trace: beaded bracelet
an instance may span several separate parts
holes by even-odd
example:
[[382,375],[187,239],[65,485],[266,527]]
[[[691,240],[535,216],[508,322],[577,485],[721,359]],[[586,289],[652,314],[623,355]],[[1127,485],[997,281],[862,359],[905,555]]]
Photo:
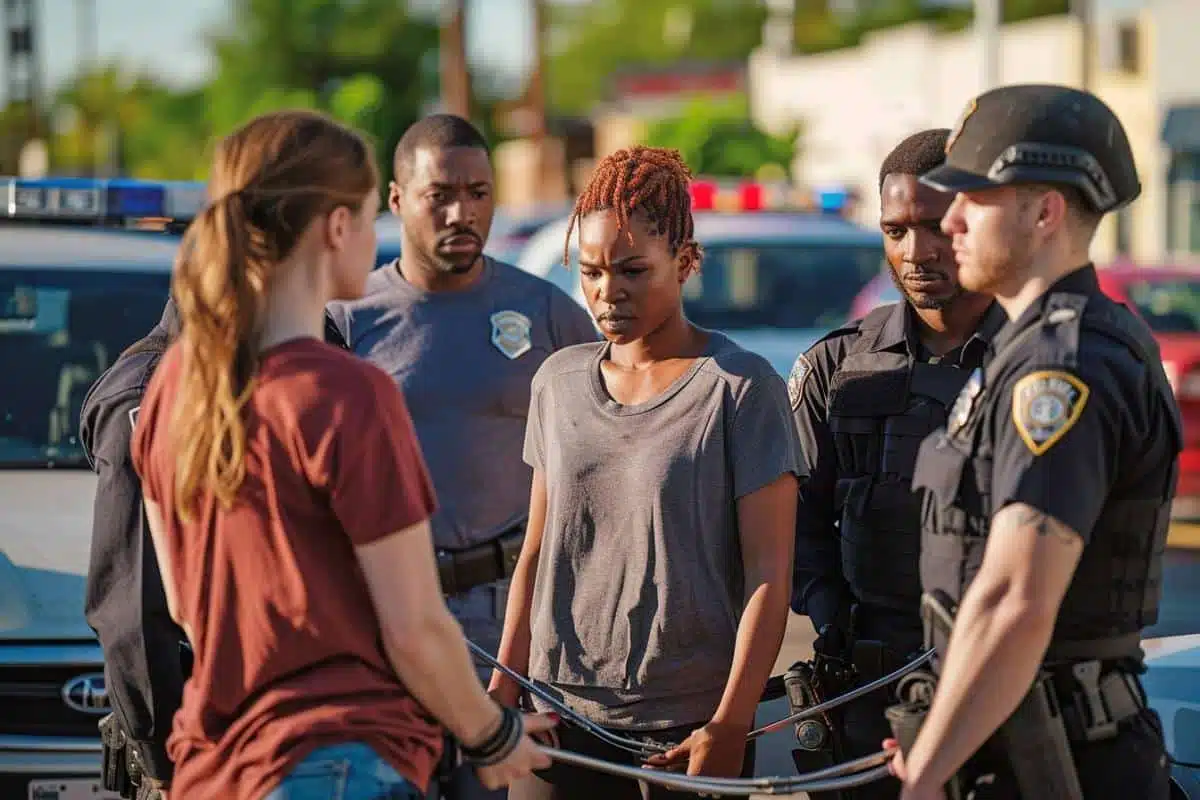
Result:
[[464,758],[478,766],[489,766],[503,761],[517,748],[524,733],[524,722],[521,713],[509,707],[502,707],[502,717],[499,727],[482,742],[472,747],[460,743],[460,749]]

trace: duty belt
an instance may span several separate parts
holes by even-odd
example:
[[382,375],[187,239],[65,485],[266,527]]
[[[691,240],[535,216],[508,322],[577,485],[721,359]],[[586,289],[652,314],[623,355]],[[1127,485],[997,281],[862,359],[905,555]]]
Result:
[[515,569],[523,541],[524,523],[520,523],[488,541],[462,550],[450,550],[442,549],[437,551],[438,571],[443,594],[449,596],[459,595],[473,588],[489,584],[510,577]]
[[1069,741],[1076,744],[1104,740],[1116,736],[1119,723],[1132,718],[1147,706],[1145,696],[1137,677],[1118,668],[1102,674],[1102,661],[1090,660],[1051,670],[1052,684],[1062,711],[1063,721]]

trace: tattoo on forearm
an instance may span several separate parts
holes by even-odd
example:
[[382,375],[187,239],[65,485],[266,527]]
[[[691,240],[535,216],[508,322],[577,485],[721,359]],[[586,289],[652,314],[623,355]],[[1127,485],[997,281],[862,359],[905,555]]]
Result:
[[1044,513],[1031,508],[1022,508],[1015,521],[1017,527],[1031,527],[1040,536],[1052,535],[1065,542],[1071,542],[1074,538],[1074,533],[1063,526],[1055,520]]

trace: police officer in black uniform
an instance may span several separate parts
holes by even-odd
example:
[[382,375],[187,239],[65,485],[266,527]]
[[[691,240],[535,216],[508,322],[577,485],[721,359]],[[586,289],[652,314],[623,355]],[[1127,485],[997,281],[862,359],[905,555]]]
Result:
[[963,286],[995,296],[1011,321],[993,341],[994,352],[957,397],[947,426],[922,442],[914,485],[925,493],[921,570],[927,626],[938,652],[936,688],[915,740],[893,764],[909,800],[978,789],[977,797],[1167,799],[1169,778],[1160,720],[1147,706],[1138,675],[1142,668],[1140,630],[1157,619],[1161,568],[1181,446],[1179,413],[1149,329],[1131,311],[1102,294],[1087,252],[1100,217],[1135,200],[1141,189],[1125,131],[1112,111],[1090,93],[1058,86],[1014,85],[987,92],[970,103],[950,140],[946,164],[921,178],[934,188],[958,193],[942,224],[953,240]]
[[[949,240],[938,226],[953,197],[918,183],[920,175],[944,162],[949,129],[933,129],[907,136],[887,157],[880,168],[881,226],[891,275],[905,300],[883,306],[825,337],[797,359],[789,380],[791,401],[810,475],[801,488],[797,521],[793,610],[809,616],[819,636],[815,648],[818,691],[826,698],[894,672],[920,650],[921,643],[919,562],[920,504],[910,489],[918,447],[925,436],[945,423],[947,411],[973,368],[982,364],[990,338],[1004,322],[1004,313],[990,297],[962,291]],[[890,696],[885,688],[852,703],[830,720],[834,727],[832,761],[875,753],[889,729],[883,715]],[[892,779],[841,794],[853,798],[896,798],[900,785]],[[820,765],[798,762],[802,770]]]
[[170,617],[153,544],[143,508],[141,485],[131,463],[130,444],[136,413],[152,373],[179,327],[174,305],[169,301],[159,323],[148,335],[125,350],[90,389],[81,409],[80,437],[91,466],[98,476],[85,606],[86,618],[100,640],[105,660],[106,688],[114,712],[102,719],[105,787],[125,797],[153,800],[161,788],[169,785],[173,771],[165,745],[190,667],[190,654],[185,635]]

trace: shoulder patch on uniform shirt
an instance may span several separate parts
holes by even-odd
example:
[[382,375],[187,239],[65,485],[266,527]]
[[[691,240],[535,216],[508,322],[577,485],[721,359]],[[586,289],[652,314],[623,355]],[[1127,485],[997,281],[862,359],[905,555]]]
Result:
[[504,310],[493,313],[490,318],[491,324],[491,343],[503,354],[510,359],[516,359],[527,352],[532,348],[531,338],[532,322],[525,314],[512,310]]
[[1034,372],[1019,379],[1013,389],[1012,419],[1019,435],[1034,455],[1042,455],[1068,432],[1080,418],[1090,393],[1089,387],[1076,376],[1063,371],[1047,370]]
[[796,360],[790,372],[787,383],[790,402],[793,411],[797,410],[802,397],[802,391],[805,380],[812,372],[812,365],[803,353]]

